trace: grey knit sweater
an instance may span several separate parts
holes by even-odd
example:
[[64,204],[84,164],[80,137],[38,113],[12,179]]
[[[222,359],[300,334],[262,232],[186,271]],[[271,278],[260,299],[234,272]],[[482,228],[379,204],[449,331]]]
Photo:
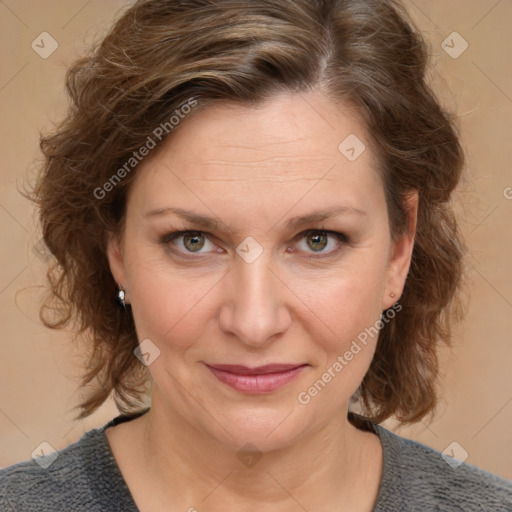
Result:
[[[102,427],[88,431],[75,443],[58,452],[58,457],[45,469],[33,460],[18,463],[0,470],[0,512],[40,512],[44,511],[75,512],[138,512],[137,508],[112,454],[105,433],[106,428],[138,416],[144,412],[131,417],[119,416]],[[440,453],[422,444],[402,438],[381,426],[360,419],[352,415],[350,420],[360,428],[372,430],[379,435],[383,448],[384,461],[382,478],[374,512],[428,512],[432,511],[445,512],[459,511],[470,512],[512,512],[512,482],[464,463],[455,468],[445,461]]]

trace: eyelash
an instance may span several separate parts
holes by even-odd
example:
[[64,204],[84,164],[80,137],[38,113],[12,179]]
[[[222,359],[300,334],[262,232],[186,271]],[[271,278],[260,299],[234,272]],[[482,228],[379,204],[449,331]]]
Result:
[[[341,244],[335,249],[325,253],[320,252],[315,254],[313,251],[309,257],[314,259],[331,257],[339,252],[345,244],[349,243],[348,237],[344,234],[339,232],[319,228],[307,230],[297,235],[294,239],[295,240],[299,241],[311,234],[317,234],[330,235],[336,238]],[[195,230],[175,230],[167,233],[160,238],[159,243],[162,245],[167,246],[172,242],[178,238],[185,235],[202,235],[211,241],[207,232]],[[179,250],[180,255],[188,255],[184,257],[196,258],[201,257],[201,253],[186,252]]]

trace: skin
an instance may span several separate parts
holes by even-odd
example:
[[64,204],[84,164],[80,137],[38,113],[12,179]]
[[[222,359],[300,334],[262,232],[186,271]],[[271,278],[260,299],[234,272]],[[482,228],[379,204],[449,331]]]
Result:
[[[106,430],[115,458],[140,510],[256,511],[333,510],[341,504],[351,511],[372,511],[378,491],[382,468],[382,448],[377,435],[358,430],[347,421],[348,402],[360,384],[372,360],[376,342],[375,336],[306,406],[298,402],[298,393],[308,390],[365,329],[374,325],[383,311],[399,299],[408,272],[414,241],[418,195],[409,196],[409,232],[393,243],[390,235],[384,189],[369,146],[355,161],[349,161],[337,147],[350,133],[367,142],[366,131],[350,107],[336,105],[318,90],[307,94],[280,94],[257,108],[224,103],[191,113],[159,149],[142,161],[128,199],[123,237],[110,236],[107,252],[113,277],[121,285],[132,308],[139,340],[150,339],[161,353],[149,366],[152,377],[151,410],[145,416]],[[281,389],[262,395],[242,393],[217,380],[203,363],[242,364],[253,367],[277,362],[308,364],[305,370]],[[328,207],[341,205],[362,210],[365,214],[344,214],[290,229],[285,221]],[[148,212],[169,207],[180,208],[218,219],[218,227],[209,231],[169,213],[145,216]],[[248,236],[256,240],[263,252],[250,264],[235,251]],[[186,246],[182,237],[163,245],[158,240],[172,230],[206,231]],[[247,442],[255,446],[262,458],[249,468],[236,455]],[[321,229],[342,232],[349,238],[345,244],[331,235],[322,237]],[[306,230],[318,230],[321,239],[308,240]]]

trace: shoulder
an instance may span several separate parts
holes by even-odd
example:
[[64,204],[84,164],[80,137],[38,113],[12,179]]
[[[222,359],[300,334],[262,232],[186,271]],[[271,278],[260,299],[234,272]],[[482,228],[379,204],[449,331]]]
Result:
[[108,473],[113,462],[111,459],[103,428],[98,428],[85,433],[78,441],[57,452],[48,455],[17,463],[0,470],[0,510],[8,512],[22,510],[26,512],[46,510],[58,510],[59,506],[64,510],[99,510],[98,493],[96,487],[103,473]]
[[[411,510],[411,505],[417,505],[419,510],[437,510],[445,512],[457,511],[474,512],[481,511],[512,512],[512,482],[467,463],[461,463],[421,443],[403,438],[381,426],[376,425],[377,432],[381,440],[384,451],[384,462],[381,486],[380,501],[386,502],[387,494],[400,495],[407,506],[406,510]],[[388,510],[384,507],[375,510]]]

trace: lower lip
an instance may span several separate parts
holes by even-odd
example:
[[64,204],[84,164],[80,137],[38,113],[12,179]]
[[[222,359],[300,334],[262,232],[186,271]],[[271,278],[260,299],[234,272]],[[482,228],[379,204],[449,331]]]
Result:
[[287,371],[272,373],[253,375],[240,375],[206,366],[218,380],[230,386],[236,390],[246,393],[257,394],[268,393],[278,389],[285,385],[294,379],[304,370],[306,366],[301,366]]

